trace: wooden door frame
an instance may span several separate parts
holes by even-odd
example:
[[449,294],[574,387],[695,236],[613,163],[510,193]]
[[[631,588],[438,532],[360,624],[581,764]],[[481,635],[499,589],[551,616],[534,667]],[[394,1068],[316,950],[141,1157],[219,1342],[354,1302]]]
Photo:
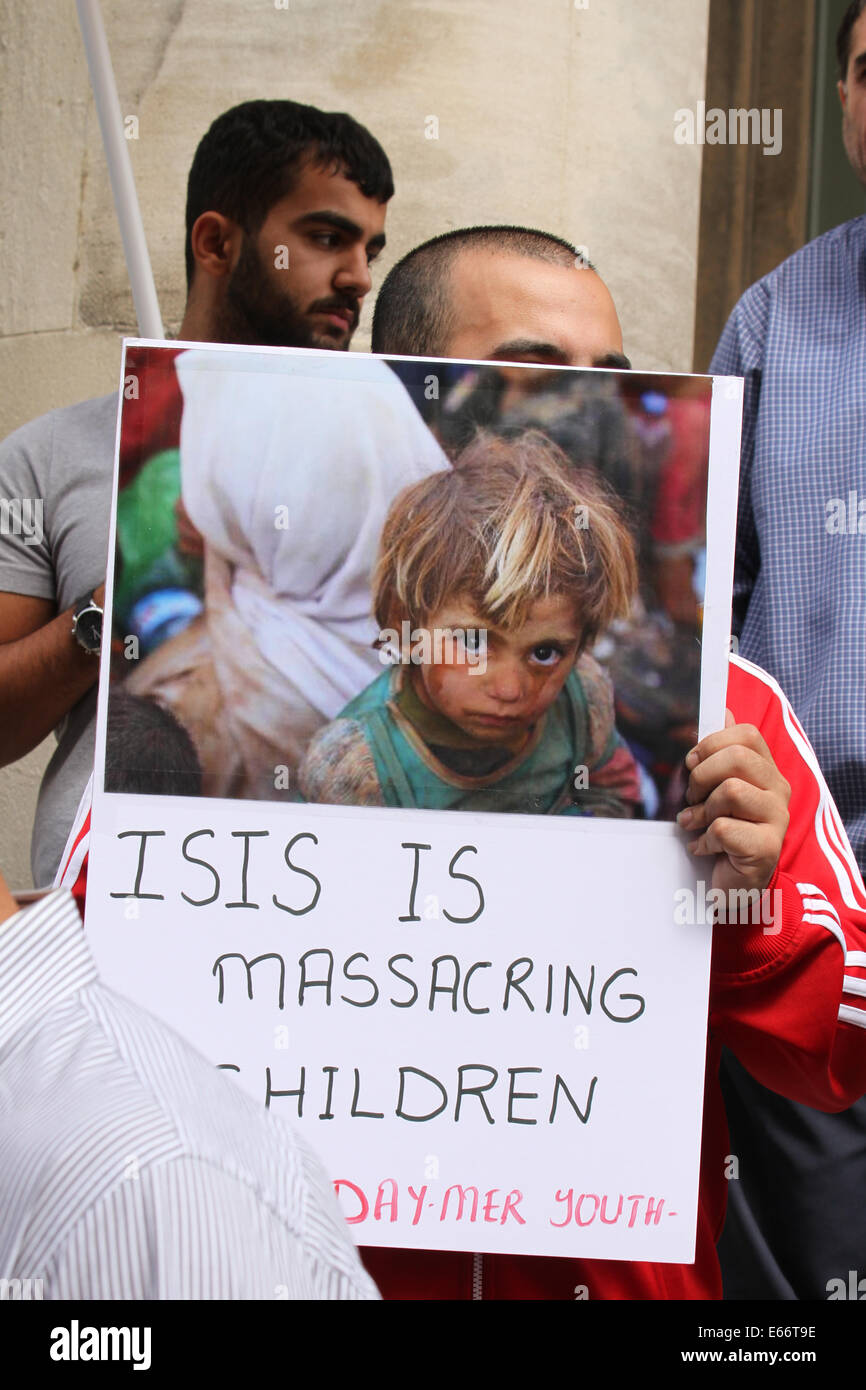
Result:
[[729,315],[743,291],[799,248],[808,240],[816,19],[816,0],[710,0],[706,93],[706,109],[756,108],[782,111],[782,148],[778,155],[764,155],[762,145],[704,145],[703,154],[693,370],[704,373]]

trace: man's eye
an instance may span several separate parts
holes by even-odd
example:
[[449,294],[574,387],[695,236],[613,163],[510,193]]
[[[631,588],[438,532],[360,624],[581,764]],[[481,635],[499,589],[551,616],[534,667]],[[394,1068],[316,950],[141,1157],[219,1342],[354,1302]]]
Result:
[[558,647],[552,644],[542,644],[532,649],[532,659],[540,665],[549,666],[556,665],[562,658],[562,650]]
[[320,232],[312,234],[312,239],[318,244],[327,248],[333,248],[340,244],[340,234],[336,232]]

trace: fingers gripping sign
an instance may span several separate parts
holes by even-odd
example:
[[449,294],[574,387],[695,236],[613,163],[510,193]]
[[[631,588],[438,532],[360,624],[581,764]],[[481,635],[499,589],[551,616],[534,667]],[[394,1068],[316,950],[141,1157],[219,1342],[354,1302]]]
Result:
[[761,734],[753,725],[735,723],[733,714],[726,710],[726,728],[701,740],[685,759],[689,779],[686,796],[688,806],[676,817],[681,828],[698,833],[688,847],[694,856],[716,855],[711,885],[726,890],[767,888],[774,874],[789,821],[788,806],[792,789],[779,771]]

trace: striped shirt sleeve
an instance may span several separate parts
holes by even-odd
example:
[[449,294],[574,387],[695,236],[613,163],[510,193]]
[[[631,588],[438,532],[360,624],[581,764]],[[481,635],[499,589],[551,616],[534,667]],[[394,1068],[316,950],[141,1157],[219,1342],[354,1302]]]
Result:
[[141,1172],[136,1179],[116,1186],[82,1215],[45,1271],[46,1296],[53,1299],[158,1300],[275,1300],[376,1299],[376,1289],[360,1266],[338,1215],[330,1217],[331,1194],[323,1191],[324,1203],[313,1207],[314,1229],[295,1232],[243,1181],[195,1157],[185,1156]]
[[59,890],[6,919],[0,941],[0,1280],[38,1280],[47,1299],[372,1299],[377,1291],[362,1268],[328,1176],[308,1145],[287,1123],[272,1115],[162,1022],[102,985],[70,894]]

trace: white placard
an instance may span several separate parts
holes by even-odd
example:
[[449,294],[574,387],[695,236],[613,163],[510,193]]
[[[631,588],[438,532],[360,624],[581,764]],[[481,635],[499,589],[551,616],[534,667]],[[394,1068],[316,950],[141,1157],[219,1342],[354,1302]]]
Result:
[[[710,940],[707,924],[678,925],[676,905],[709,869],[687,856],[684,838],[671,823],[300,805],[181,797],[105,795],[101,789],[108,689],[104,659],[86,927],[104,979],[189,1037],[215,1064],[235,1068],[240,1085],[300,1128],[323,1157],[359,1244],[690,1263],[695,1249]],[[702,732],[723,724],[741,384],[714,391],[708,505],[708,578],[700,719]],[[363,373],[364,358],[335,356],[335,379]]]
[[[363,1243],[686,1262],[692,1259],[705,1039],[708,928],[674,925],[677,890],[693,882],[693,866],[672,827],[449,813],[375,812],[120,796],[99,807],[88,896],[88,926],[105,978],[190,1036],[215,1063],[234,1066],[247,1090],[302,1127],[343,1187],[344,1205]],[[470,1194],[461,1217],[458,1186],[478,1189],[478,1211]]]

